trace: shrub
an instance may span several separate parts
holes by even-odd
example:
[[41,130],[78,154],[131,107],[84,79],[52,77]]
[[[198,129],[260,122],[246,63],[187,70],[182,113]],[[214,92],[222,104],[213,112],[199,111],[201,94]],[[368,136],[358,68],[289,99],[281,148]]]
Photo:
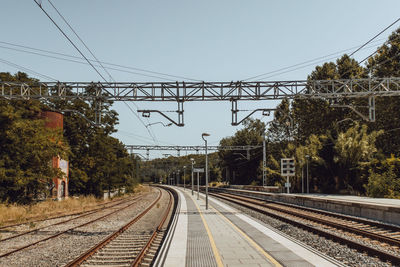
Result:
[[368,196],[374,197],[395,198],[400,198],[400,180],[397,176],[394,166],[390,166],[388,169],[381,173],[378,173],[373,170],[369,170],[368,184],[365,185],[366,190]]

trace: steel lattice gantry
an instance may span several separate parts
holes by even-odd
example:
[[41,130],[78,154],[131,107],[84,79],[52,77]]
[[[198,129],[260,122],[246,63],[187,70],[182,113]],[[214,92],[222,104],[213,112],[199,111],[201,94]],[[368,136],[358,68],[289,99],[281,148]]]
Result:
[[380,78],[337,80],[292,81],[260,81],[248,82],[244,81],[230,82],[136,82],[130,83],[126,82],[110,83],[76,82],[53,82],[23,83],[0,82],[0,96],[9,99],[71,99],[93,100],[99,103],[106,101],[166,101],[178,103],[178,124],[158,110],[142,110],[144,116],[150,116],[150,112],[157,112],[179,126],[183,126],[183,103],[189,101],[232,101],[232,124],[237,126],[237,100],[268,100],[289,98],[314,99],[339,99],[361,97],[369,97],[370,107],[374,113],[374,100],[370,99],[376,96],[400,96],[400,78],[394,78]]
[[[151,150],[172,151],[200,151],[205,150],[205,146],[169,146],[147,145],[125,145],[125,147],[129,150]],[[249,150],[263,147],[261,145],[259,146],[250,145],[248,146],[207,146],[207,149],[210,150],[216,151],[217,150]]]
[[[132,154],[134,154],[133,151],[138,150],[146,150],[147,159],[149,159],[149,151],[151,150],[168,151],[177,151],[178,153],[178,157],[180,156],[180,152],[183,151],[194,151],[198,152],[201,151],[205,151],[205,146],[175,146],[173,145],[169,146],[149,145],[125,145],[126,149]],[[223,150],[246,151],[248,155],[250,150],[260,148],[262,148],[262,146],[252,145],[248,145],[246,146],[207,146],[207,149],[213,151]]]

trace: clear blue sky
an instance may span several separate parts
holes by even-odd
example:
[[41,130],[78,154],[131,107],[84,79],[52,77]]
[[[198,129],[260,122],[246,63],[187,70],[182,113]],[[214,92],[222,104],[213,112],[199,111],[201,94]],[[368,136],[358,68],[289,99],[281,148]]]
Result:
[[[171,0],[167,1],[139,0],[51,0],[95,54],[102,61],[206,81],[237,81],[354,47],[360,46],[399,17],[400,0],[352,0],[269,1],[217,0]],[[185,104],[185,127],[164,127],[159,124],[151,127],[156,143],[149,135],[145,127],[123,103],[113,105],[120,115],[119,132],[114,135],[126,144],[202,145],[201,132],[210,132],[209,143],[216,146],[221,138],[233,135],[240,127],[231,126],[230,102],[194,102]],[[78,56],[78,52],[73,48],[32,0],[2,0],[2,17],[0,41]],[[10,50],[0,47],[0,59],[9,61],[62,81],[101,81],[100,77],[88,65],[78,64]],[[264,80],[303,80],[317,65],[330,59],[325,59],[294,71],[260,77]],[[116,81],[161,81],[161,79],[128,73],[108,70]],[[360,60],[374,51],[395,28],[400,27],[400,22],[383,34],[370,47],[355,54],[355,59]],[[176,110],[176,104],[137,102],[137,107],[145,109]],[[239,103],[239,109],[273,108],[277,102]],[[69,35],[74,37],[46,0],[42,0],[42,5]],[[0,63],[0,71],[17,72],[17,68]],[[154,114],[145,123],[165,121],[161,116]],[[73,39],[86,55],[91,56],[77,40]],[[267,121],[271,119],[257,114],[253,117]],[[151,157],[158,157],[161,153],[151,152]],[[0,42],[0,46],[11,47]],[[133,110],[138,108],[130,104]]]

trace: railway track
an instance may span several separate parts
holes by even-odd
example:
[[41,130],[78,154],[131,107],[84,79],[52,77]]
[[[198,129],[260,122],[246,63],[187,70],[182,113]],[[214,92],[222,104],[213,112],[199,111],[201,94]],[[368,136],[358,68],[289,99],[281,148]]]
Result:
[[400,227],[392,225],[384,224],[374,221],[307,208],[260,200],[253,198],[224,193],[211,193],[211,195],[278,219],[325,237],[354,248],[362,252],[366,252],[372,256],[376,256],[385,261],[389,261],[397,265],[400,265]]
[[[17,227],[23,225],[32,223],[33,222],[28,222],[1,228],[0,232],[4,234],[8,232],[20,232],[20,233],[13,235],[8,236],[4,238],[0,239],[0,243],[1,242],[9,240],[29,234],[44,230],[44,229],[59,225],[73,221],[96,213],[97,212],[103,211],[107,209],[114,208],[122,204],[126,204],[133,200],[136,200],[140,197],[131,197],[127,199],[115,201],[114,203],[106,203],[112,205],[103,205],[100,207],[90,210],[73,214],[65,215],[54,217],[47,219],[40,220],[40,222],[54,220],[63,218],[68,217],[73,217],[54,223],[39,227],[26,231],[13,230],[9,228]],[[9,230],[3,230],[7,228]]]
[[[40,231],[47,236],[43,238],[38,234],[39,228],[34,230],[18,234],[4,239],[0,243],[0,244],[4,244],[0,248],[0,259],[21,251],[28,248],[38,244],[71,232],[81,227],[89,225],[98,221],[106,218],[130,207],[138,202],[139,197],[136,197],[126,202],[116,204],[111,207],[112,210],[100,216],[81,223],[74,222],[72,227],[65,226],[75,220],[80,219],[84,217],[89,215],[93,215],[93,213],[85,214],[78,216],[80,218],[75,218],[41,228]],[[5,245],[5,243],[11,240],[11,239],[21,238],[22,245],[8,245],[8,249]],[[48,228],[55,225],[66,228],[61,230],[56,230],[54,234],[49,234],[52,230],[44,230]],[[28,236],[35,241],[24,242],[27,238]],[[125,204],[121,207],[115,207],[122,204]],[[97,210],[102,212],[105,210]]]
[[32,217],[23,222],[13,223],[15,220],[14,221],[2,222],[6,224],[4,225],[0,226],[0,231],[2,230],[20,226],[39,223],[46,221],[52,220],[59,219],[72,216],[78,216],[86,214],[91,212],[96,211],[112,206],[118,205],[118,203],[121,203],[126,201],[126,199],[117,199],[108,202],[97,205],[96,205],[92,208],[88,210],[78,212],[66,213],[51,214],[46,218],[38,219],[34,217],[32,219]]
[[[156,200],[146,209],[125,225],[98,244],[67,265],[67,267],[78,266],[105,266],[109,265],[116,266],[150,266],[152,261],[156,254],[158,248],[161,244],[163,237],[167,227],[167,218],[171,215],[171,211],[173,204],[173,198],[171,192],[159,189],[161,192]],[[162,198],[168,198],[168,203],[164,208],[161,219],[160,212],[156,210],[163,204]],[[154,217],[160,219],[154,223]]]

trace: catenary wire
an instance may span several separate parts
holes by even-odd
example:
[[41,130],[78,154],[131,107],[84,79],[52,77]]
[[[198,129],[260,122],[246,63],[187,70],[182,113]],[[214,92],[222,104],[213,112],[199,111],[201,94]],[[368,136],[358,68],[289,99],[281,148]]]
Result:
[[399,21],[400,21],[400,18],[397,19],[392,23],[388,26],[373,37],[365,43],[360,47],[350,54],[349,57],[353,56],[353,55],[365,46],[376,38],[388,29]]
[[17,64],[3,59],[0,59],[0,63],[1,61],[2,63],[13,67],[17,69],[23,70],[27,72],[31,73],[42,78],[48,79],[50,80],[57,81],[57,79],[50,77],[50,76],[39,73],[30,69]]
[[[82,52],[75,44],[64,32],[58,25],[44,9],[42,7],[40,2],[40,4],[35,0],[34,0],[35,2],[46,15],[53,23],[64,36],[74,47],[90,65],[106,83],[107,81],[104,77]],[[146,125],[143,121],[130,107],[124,100],[123,102],[139,120],[144,126],[147,126]],[[145,127],[148,132],[149,134],[153,139],[156,144],[158,142],[157,141],[148,128],[149,127]],[[82,40],[72,28],[69,24],[68,25],[78,37],[81,41]],[[57,9],[57,13],[61,15]],[[137,107],[136,103],[133,104]],[[55,8],[53,4],[52,6]]]
[[51,17],[43,8],[41,4],[36,0],[34,0],[34,1],[45,14],[52,22],[64,36],[74,47],[89,64],[98,74],[101,77],[107,82],[107,81],[103,76],[97,69],[87,58],[81,51],[74,43],[64,32],[58,25]]
[[48,1],[53,8],[62,19],[67,25],[70,29],[80,41],[85,47],[93,57],[96,61],[103,69],[108,75],[110,79],[111,79],[115,82],[114,78],[111,75],[104,67],[103,65],[94,54],[91,50],[86,44],[80,37],[68,22],[64,17],[53,4],[50,0],[48,0]]
[[[335,55],[341,54],[348,51],[352,50],[360,46],[355,46],[353,47],[336,52],[326,55],[322,56],[309,60],[299,63],[290,66],[284,67],[279,69],[254,76],[245,79],[242,81],[254,80],[254,79],[262,77],[266,75],[272,74],[286,70],[299,66],[309,63],[313,63],[305,66],[304,67],[312,65],[319,62],[322,62],[327,59],[331,59],[333,55],[335,59],[336,57]],[[386,38],[382,38],[380,39],[375,41],[374,43],[380,42],[381,41],[385,39]],[[370,48],[375,46],[368,46],[370,47],[364,47],[366,48]],[[293,69],[296,70],[302,68],[301,66],[300,68]],[[275,75],[271,75],[270,77],[277,76]],[[287,72],[282,72],[285,73],[290,71],[285,71]],[[289,70],[292,71],[294,70]]]
[[[202,80],[180,76],[152,71],[140,68],[121,65],[103,61],[100,61],[102,64],[121,68],[144,72],[152,74],[165,76],[178,79],[182,79],[194,81],[200,81]],[[1,41],[0,42],[0,43],[16,47],[28,49],[41,52],[72,58],[81,60],[83,58],[75,56],[57,52],[48,50],[40,49],[28,46],[15,44],[7,42]],[[132,74],[144,75],[142,76],[153,77],[172,81],[176,81],[177,80],[173,80],[162,77],[156,76],[151,76],[144,74],[138,73],[134,73]],[[53,58],[70,61],[71,60],[55,57],[51,57]],[[34,53],[35,54],[50,57],[52,56],[50,56],[38,53]],[[33,52],[25,51],[22,50],[21,52],[33,53]],[[115,69],[108,67],[108,69],[114,70],[118,70],[119,69]],[[72,60],[71,62],[77,62]],[[13,48],[9,48],[7,49],[11,49]],[[19,51],[21,50],[17,50],[15,51]]]
[[[54,59],[61,60],[68,62],[86,65],[88,65],[88,63],[84,61],[80,61],[64,58],[48,55],[30,51],[26,50],[9,47],[3,46],[0,45],[0,48],[6,49],[19,52],[31,54],[50,58]],[[148,77],[152,78],[156,78],[175,82],[177,80],[174,80],[162,77],[145,74],[140,73],[136,72],[109,67],[105,67],[108,69],[126,73]],[[72,57],[75,58],[81,59],[82,58],[76,57]],[[100,66],[95,64],[93,64],[98,67]],[[0,43],[4,43],[5,42],[0,42]]]

